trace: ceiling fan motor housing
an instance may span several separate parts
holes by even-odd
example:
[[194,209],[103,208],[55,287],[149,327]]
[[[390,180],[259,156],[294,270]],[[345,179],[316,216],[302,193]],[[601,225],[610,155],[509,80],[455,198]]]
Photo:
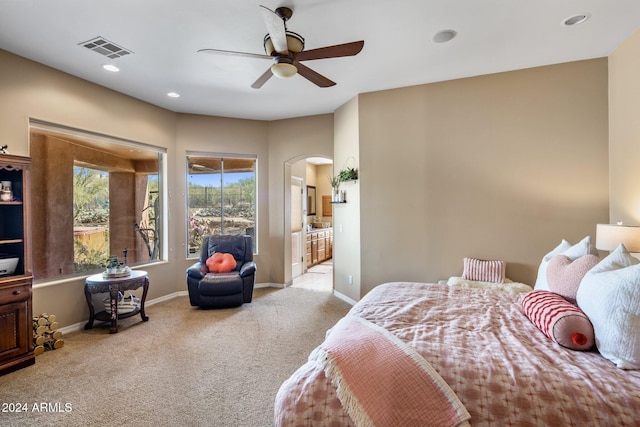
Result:
[[265,6],[260,5],[260,10],[268,31],[264,38],[263,43],[266,55],[215,49],[202,49],[197,52],[231,54],[256,58],[272,58],[273,64],[250,86],[255,89],[259,89],[273,76],[284,79],[292,77],[298,74],[319,87],[333,87],[336,83],[303,64],[302,61],[353,56],[358,54],[364,46],[364,40],[312,49],[304,52],[305,44],[305,39],[297,33],[287,30],[286,23],[292,16],[292,9],[285,7],[279,7],[274,11]]
[[[304,46],[305,42],[304,38],[298,34],[294,32],[286,30],[286,35],[287,47],[290,52],[298,53],[304,50]],[[270,35],[266,33],[263,43],[265,51],[267,55],[272,56],[278,55],[274,48]]]
[[286,7],[279,7],[275,9],[274,13],[281,18],[284,22],[288,21],[291,17],[293,13],[293,12],[290,8]]

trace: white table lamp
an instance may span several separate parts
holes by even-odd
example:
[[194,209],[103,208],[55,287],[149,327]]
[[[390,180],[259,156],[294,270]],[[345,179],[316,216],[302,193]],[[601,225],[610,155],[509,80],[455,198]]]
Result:
[[612,224],[597,224],[596,237],[596,248],[605,251],[612,251],[618,247],[622,242],[629,253],[640,253],[640,226],[632,226]]

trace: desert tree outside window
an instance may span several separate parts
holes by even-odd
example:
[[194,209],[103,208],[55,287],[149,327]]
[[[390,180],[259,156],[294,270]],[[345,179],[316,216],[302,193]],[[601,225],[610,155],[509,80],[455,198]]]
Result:
[[256,156],[197,153],[188,153],[187,158],[187,207],[188,257],[198,256],[204,237],[216,234],[250,234],[253,238],[254,253],[257,247],[256,235],[256,180],[257,160]]
[[127,264],[132,267],[163,259],[163,209],[163,177],[165,152],[163,148],[100,134],[32,120],[30,124],[30,151],[32,159],[32,227],[34,236],[39,236],[33,252],[34,276],[36,280],[51,280],[69,276],[93,274],[104,270],[109,256],[117,256],[120,262],[124,262],[123,251],[127,250]]
[[74,255],[74,273],[89,272],[99,268],[109,256],[109,172],[82,166],[73,166],[73,215]]

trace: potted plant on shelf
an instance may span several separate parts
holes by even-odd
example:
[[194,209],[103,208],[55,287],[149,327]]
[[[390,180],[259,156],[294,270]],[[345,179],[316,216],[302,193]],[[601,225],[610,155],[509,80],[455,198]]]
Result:
[[339,202],[340,194],[339,188],[341,181],[339,177],[340,176],[335,176],[331,177],[328,177],[330,183],[332,188],[332,201],[335,202]]
[[338,175],[340,182],[343,182],[353,180],[357,180],[358,178],[358,172],[357,168],[348,168],[341,170]]

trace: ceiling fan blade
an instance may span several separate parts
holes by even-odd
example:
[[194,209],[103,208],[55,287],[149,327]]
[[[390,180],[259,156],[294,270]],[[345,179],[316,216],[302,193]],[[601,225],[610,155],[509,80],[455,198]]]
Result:
[[357,55],[362,49],[364,45],[364,40],[325,47],[299,52],[296,56],[296,60],[300,61],[307,60],[324,59],[329,58],[351,56]]
[[288,54],[288,47],[286,37],[285,21],[273,11],[264,6],[260,5],[260,9],[275,51],[282,54]]
[[260,89],[272,76],[273,75],[270,68],[269,68],[250,86],[255,89]]
[[313,70],[298,62],[293,63],[297,69],[299,74],[308,80],[320,87],[328,87],[336,85],[336,83],[325,77]]
[[266,59],[273,59],[272,57],[264,54],[258,54],[242,52],[222,50],[216,49],[201,49],[196,52],[201,53],[221,54],[235,56],[240,56],[257,58]]

